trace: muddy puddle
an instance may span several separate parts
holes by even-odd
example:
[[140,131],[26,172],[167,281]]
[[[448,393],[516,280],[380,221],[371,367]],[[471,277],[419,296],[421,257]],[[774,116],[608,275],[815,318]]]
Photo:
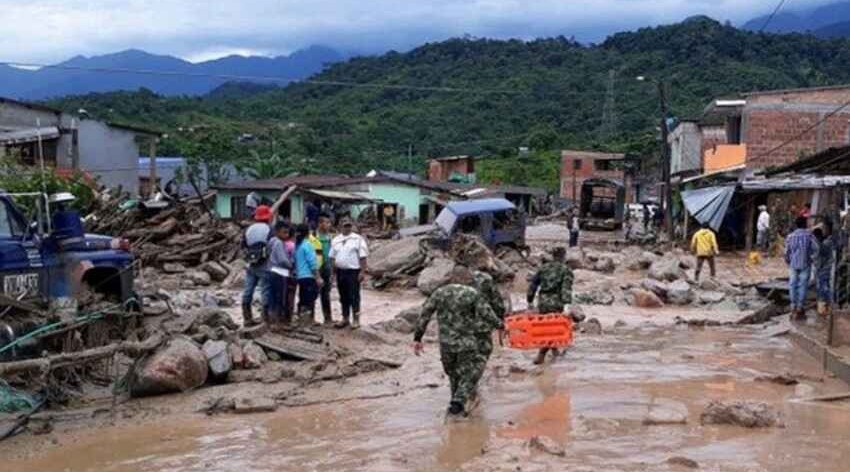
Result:
[[[698,462],[701,470],[744,471],[798,471],[847,472],[850,461],[850,406],[846,403],[822,404],[799,399],[844,391],[848,386],[827,378],[820,382],[818,365],[784,339],[767,337],[762,330],[749,328],[700,330],[644,328],[613,335],[582,338],[569,353],[540,371],[530,367],[531,354],[502,350],[495,357],[482,385],[482,403],[469,419],[446,423],[443,413],[449,392],[437,375],[438,363],[432,358],[427,367],[417,366],[411,372],[428,372],[441,387],[416,389],[393,397],[283,409],[264,415],[206,417],[198,414],[163,418],[154,424],[119,426],[55,438],[59,444],[48,446],[32,458],[6,461],[3,469],[18,472],[75,471],[273,471],[304,470],[331,471],[578,470],[599,471],[688,470],[666,462],[671,456],[683,456]],[[712,399],[746,399],[766,401],[783,412],[786,428],[754,429],[699,425],[702,408]],[[687,424],[652,426],[642,424],[651,408],[683,415]],[[815,377],[790,386],[754,380],[759,375],[799,371]],[[530,450],[525,444],[534,436],[546,436],[563,448],[563,457]],[[340,394],[352,393],[341,383]],[[427,353],[436,358],[436,348]]]

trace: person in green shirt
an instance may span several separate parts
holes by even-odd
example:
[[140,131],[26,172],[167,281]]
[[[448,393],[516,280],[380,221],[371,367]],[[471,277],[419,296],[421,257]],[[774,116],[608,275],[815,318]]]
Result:
[[331,217],[328,214],[324,213],[319,216],[318,225],[316,231],[316,237],[321,244],[322,262],[320,269],[320,275],[323,281],[323,284],[320,291],[320,299],[325,326],[333,324],[331,305],[331,287],[332,269],[329,255],[332,238],[333,238]]

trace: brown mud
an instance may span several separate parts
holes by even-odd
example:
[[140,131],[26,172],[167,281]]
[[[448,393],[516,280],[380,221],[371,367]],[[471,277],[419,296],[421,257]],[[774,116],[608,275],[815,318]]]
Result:
[[[706,328],[643,325],[616,329],[604,335],[580,337],[567,354],[542,368],[531,367],[531,353],[500,349],[495,353],[481,387],[482,403],[467,420],[445,422],[444,414],[448,393],[438,360],[437,345],[429,344],[422,359],[410,356],[405,338],[397,337],[396,358],[405,362],[401,369],[326,382],[298,398],[277,397],[281,408],[270,414],[207,416],[191,411],[200,401],[197,395],[213,396],[209,388],[190,394],[148,399],[140,403],[169,413],[72,422],[45,436],[22,435],[0,445],[5,470],[20,472],[69,471],[150,471],[315,470],[322,471],[585,470],[602,471],[683,470],[666,459],[678,456],[696,461],[702,470],[745,471],[846,471],[850,458],[850,408],[845,404],[832,405],[800,401],[804,397],[846,391],[847,386],[821,373],[815,361],[798,350],[785,338],[768,336],[762,327]],[[706,403],[718,399],[764,400],[783,414],[786,427],[763,429],[700,425],[699,418]],[[755,379],[785,372],[806,372],[806,377],[793,387]],[[563,457],[527,447],[533,437],[546,437],[563,449]],[[267,396],[293,386],[237,384],[256,395]],[[651,412],[686,424],[644,425]]]

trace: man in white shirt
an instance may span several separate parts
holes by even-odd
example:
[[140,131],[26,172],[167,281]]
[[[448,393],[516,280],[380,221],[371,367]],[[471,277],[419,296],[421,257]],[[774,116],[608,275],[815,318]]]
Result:
[[769,246],[770,216],[767,210],[767,205],[760,205],[759,207],[760,213],[757,220],[757,234],[756,243],[757,247],[765,253],[767,253]]
[[336,280],[342,311],[342,320],[336,324],[336,328],[344,328],[350,325],[354,330],[360,327],[360,286],[365,279],[367,268],[368,246],[364,238],[353,231],[353,223],[347,218],[341,221],[341,233],[332,239],[329,255],[334,272],[333,276]]

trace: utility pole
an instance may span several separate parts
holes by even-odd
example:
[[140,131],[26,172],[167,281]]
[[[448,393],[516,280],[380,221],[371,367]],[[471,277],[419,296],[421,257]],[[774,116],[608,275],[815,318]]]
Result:
[[668,111],[665,87],[663,80],[658,80],[657,84],[659,95],[661,114],[661,138],[662,178],[664,186],[664,198],[663,200],[665,212],[665,227],[669,241],[673,241],[674,236],[673,231],[672,189],[671,184],[671,176],[670,167],[671,163],[670,150],[668,140],[667,115]]
[[408,148],[408,170],[411,174],[415,174],[416,172],[414,168],[413,167],[413,160],[412,143],[409,143]]

